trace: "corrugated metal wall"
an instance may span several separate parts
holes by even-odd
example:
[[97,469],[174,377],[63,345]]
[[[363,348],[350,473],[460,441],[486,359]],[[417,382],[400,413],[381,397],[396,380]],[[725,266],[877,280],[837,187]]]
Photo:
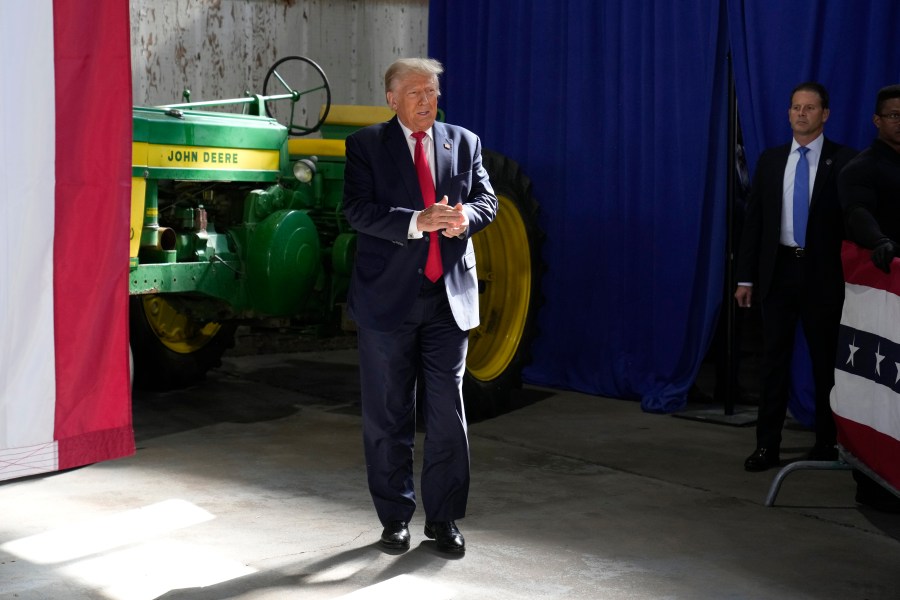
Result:
[[282,56],[299,55],[309,57],[320,65],[328,77],[332,92],[332,102],[339,104],[384,104],[382,76],[386,67],[393,59],[403,56],[424,56],[427,51],[428,1],[422,0],[130,0],[132,53],[133,101],[134,105],[155,105],[180,102],[183,89],[190,88],[192,101],[241,97],[246,90],[262,94],[263,80],[270,66]]

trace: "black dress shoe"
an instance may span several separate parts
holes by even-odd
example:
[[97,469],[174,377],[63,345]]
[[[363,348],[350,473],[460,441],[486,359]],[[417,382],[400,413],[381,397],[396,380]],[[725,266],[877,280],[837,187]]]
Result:
[[401,521],[390,521],[384,528],[380,540],[381,545],[390,549],[400,549],[405,550],[409,548],[410,542],[410,535],[407,522]]
[[436,522],[438,521],[426,521],[424,531],[425,536],[430,539],[435,539],[438,549],[444,552],[455,553],[460,553],[465,551],[465,541],[463,536],[457,527],[454,521]]
[[780,462],[779,453],[777,449],[761,447],[755,450],[745,461],[744,466],[745,470],[753,472],[758,472],[766,470],[772,467],[779,466]]
[[838,460],[839,456],[838,450],[835,444],[822,444],[816,443],[807,456],[807,460],[816,461],[834,461]]

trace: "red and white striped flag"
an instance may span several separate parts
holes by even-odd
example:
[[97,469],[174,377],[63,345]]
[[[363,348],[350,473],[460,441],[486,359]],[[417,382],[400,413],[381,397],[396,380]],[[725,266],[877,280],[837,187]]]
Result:
[[895,490],[900,490],[900,260],[894,259],[890,274],[883,273],[872,264],[869,251],[849,242],[844,242],[842,253],[845,283],[845,299],[840,328],[834,387],[831,394],[831,403],[838,429],[838,442],[849,456],[850,462],[880,479]]
[[128,249],[131,145],[131,100],[129,6],[120,0],[32,0],[0,2],[0,480],[59,470],[134,453],[130,397],[127,318]]

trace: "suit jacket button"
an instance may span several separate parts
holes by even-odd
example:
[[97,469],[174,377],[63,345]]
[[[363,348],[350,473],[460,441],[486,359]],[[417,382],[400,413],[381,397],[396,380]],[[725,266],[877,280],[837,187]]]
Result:
[[418,269],[417,270],[418,274],[424,274],[424,269],[420,268]]

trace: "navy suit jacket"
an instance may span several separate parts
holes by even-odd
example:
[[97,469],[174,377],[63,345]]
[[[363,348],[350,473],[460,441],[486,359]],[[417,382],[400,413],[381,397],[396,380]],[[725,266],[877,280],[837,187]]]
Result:
[[[422,287],[430,237],[426,234],[420,239],[408,239],[408,230],[413,211],[425,209],[410,149],[396,116],[389,121],[364,128],[347,137],[343,205],[344,212],[350,224],[358,233],[356,256],[348,297],[349,314],[360,326],[378,331],[392,331],[403,323]],[[497,200],[482,162],[480,139],[475,134],[461,127],[435,122],[433,128],[436,174],[436,197],[439,201],[445,194],[451,206],[461,203],[470,224],[462,237],[448,238],[439,234],[445,286],[453,316],[461,330],[471,329],[479,325],[478,292],[475,255],[470,237],[491,223],[497,211]]]
[[[844,288],[840,251],[844,236],[842,212],[837,195],[837,174],[856,153],[853,149],[836,143],[826,138],[823,144],[811,197],[806,238],[806,256],[804,264],[816,286],[817,299],[839,306],[843,302]],[[736,278],[738,282],[754,282],[754,298],[763,302],[771,288],[777,254],[780,242],[783,187],[783,179],[791,144],[786,144],[765,150],[758,161],[737,259]]]

